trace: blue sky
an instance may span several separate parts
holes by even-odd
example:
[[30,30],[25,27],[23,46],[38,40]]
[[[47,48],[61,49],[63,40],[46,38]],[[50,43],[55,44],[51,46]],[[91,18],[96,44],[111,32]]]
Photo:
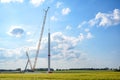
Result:
[[48,29],[50,26],[51,38],[51,67],[54,68],[85,68],[92,67],[99,68],[103,67],[118,68],[120,65],[119,60],[120,62],[120,36],[119,38],[120,30],[120,7],[119,5],[120,1],[118,0],[103,0],[105,1],[97,0],[78,0],[74,1],[64,0],[13,0],[0,0],[0,55],[0,68],[5,69],[13,68],[13,69],[17,68],[21,67],[20,68],[24,69],[27,59],[25,52],[28,50],[32,63],[33,64],[36,52],[38,40],[39,40],[39,36],[41,29],[42,22],[44,17],[44,9],[47,9],[48,5],[50,8],[48,12],[48,13],[41,45],[40,51],[38,59],[37,66],[35,67],[47,67],[47,39]]

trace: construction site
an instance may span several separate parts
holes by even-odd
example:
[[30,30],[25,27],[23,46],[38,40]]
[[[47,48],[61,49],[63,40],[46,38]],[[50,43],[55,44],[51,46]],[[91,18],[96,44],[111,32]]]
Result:
[[[44,11],[44,17],[41,30],[40,36],[38,44],[36,51],[36,54],[35,59],[33,65],[31,62],[28,51],[26,51],[26,55],[28,59],[25,67],[24,72],[35,72],[37,70],[38,72],[39,69],[36,69],[36,67],[38,56],[40,52],[41,43],[43,34],[44,33],[44,29],[46,21],[48,11],[50,7],[49,7],[45,10]],[[49,30],[48,35],[48,68],[45,69],[45,68],[42,70],[47,70],[48,73],[51,73],[52,72],[50,66],[50,29],[47,30]],[[30,69],[27,69],[28,65],[30,66]],[[29,50],[29,49],[28,48],[28,50]]]
[[[21,72],[19,73],[23,72],[22,73],[26,72],[30,72],[41,71],[47,71],[45,72],[50,73],[54,70],[51,68],[50,67],[50,29],[47,30],[49,30],[48,35],[48,68],[36,68],[37,60],[38,60],[38,56],[40,52],[41,43],[43,34],[44,33],[44,29],[46,21],[48,11],[50,7],[49,7],[45,10],[44,11],[44,18],[42,24],[40,35],[39,40],[37,46],[35,57],[33,62],[35,63],[32,63],[30,58],[29,55],[29,48],[27,49],[25,54],[26,54],[27,59],[26,64],[24,70],[20,70],[22,69],[20,68],[14,70],[10,69],[8,70],[2,69],[1,68],[0,73],[4,72],[8,72],[6,73],[11,72]],[[30,67],[30,69],[27,68]]]

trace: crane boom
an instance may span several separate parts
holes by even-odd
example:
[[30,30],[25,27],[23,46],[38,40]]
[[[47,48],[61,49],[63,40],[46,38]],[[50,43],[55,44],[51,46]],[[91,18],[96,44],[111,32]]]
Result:
[[39,41],[37,48],[35,59],[33,67],[33,72],[36,66],[38,56],[41,43],[42,37],[44,30],[45,23],[46,21],[47,13],[49,9],[49,6],[46,11],[45,9],[45,13],[43,22],[41,31]]

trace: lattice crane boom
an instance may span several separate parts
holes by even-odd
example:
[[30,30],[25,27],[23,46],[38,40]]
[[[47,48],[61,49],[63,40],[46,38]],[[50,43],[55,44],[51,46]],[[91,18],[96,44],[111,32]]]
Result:
[[46,11],[45,9],[45,13],[43,22],[41,31],[39,41],[37,48],[35,59],[33,67],[33,72],[34,70],[35,69],[38,57],[39,51],[41,44],[43,34],[44,30],[45,23],[46,21],[47,13],[49,9],[49,6]]

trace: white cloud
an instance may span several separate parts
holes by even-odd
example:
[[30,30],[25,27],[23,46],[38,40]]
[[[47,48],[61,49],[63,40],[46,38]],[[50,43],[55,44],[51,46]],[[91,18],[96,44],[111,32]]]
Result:
[[[120,10],[119,9],[115,9],[111,12],[107,13],[98,12],[95,17],[95,18],[88,20],[90,21],[85,21],[81,22],[78,26],[79,29],[82,29],[80,28],[85,29],[82,27],[89,27],[90,25],[90,27],[94,26],[99,27],[107,27],[114,26],[120,24]],[[86,32],[87,32],[87,30],[83,30]]]
[[55,68],[59,69],[57,68],[63,69],[76,68],[77,68],[80,67],[78,68],[83,67],[88,67],[89,66],[90,68],[91,65],[87,63],[91,63],[89,62],[90,60],[88,58],[87,54],[83,52],[79,51],[81,50],[76,51],[78,50],[74,51],[76,50],[72,51],[65,52],[67,53],[65,54],[64,54],[60,53],[62,54],[57,54],[52,56],[52,62],[51,60],[53,68],[57,69]]
[[67,25],[66,28],[66,30],[71,30],[73,28],[69,25]]
[[10,58],[13,59],[17,59],[17,58],[22,56],[23,54],[22,55],[23,49],[22,48],[10,49],[0,48],[0,51],[1,57],[4,57],[4,59]]
[[89,28],[85,28],[85,32],[89,32],[91,30]]
[[111,14],[100,13],[100,11],[96,16],[95,20],[100,20],[98,24],[100,26],[108,26],[112,25],[111,15],[112,16]]
[[88,31],[86,38],[89,39],[93,38],[93,35],[89,32]]
[[58,19],[54,16],[52,16],[51,19],[53,21],[57,21]]
[[92,20],[88,20],[90,21],[88,22],[90,26],[92,26],[96,25],[96,24],[98,21],[94,19],[90,19]]
[[56,8],[59,8],[62,4],[62,2],[57,2],[56,4]]
[[25,33],[28,35],[29,35],[33,34],[30,32]]
[[43,3],[44,3],[45,0],[30,0],[30,3],[37,7]]
[[[58,64],[53,64],[56,62],[60,62],[62,60],[66,63],[70,62],[69,65],[75,64],[75,65],[71,67],[79,66],[81,65],[78,65],[80,60],[81,63],[82,61],[84,66],[84,60],[85,61],[87,60],[87,56],[79,49],[79,51],[76,47],[80,44],[78,43],[86,39],[88,39],[92,38],[90,37],[91,33],[89,33],[86,35],[85,35],[82,33],[81,33],[77,36],[76,37],[64,35],[62,32],[56,32],[51,34],[51,53],[52,65],[50,65],[54,68],[61,68],[57,66],[62,65],[64,64],[62,62]],[[17,60],[19,61],[15,61],[21,63],[20,67],[24,67],[26,63],[24,63],[28,60],[27,59],[25,52],[26,52],[25,46],[24,48],[8,49],[0,49],[0,58],[2,59]],[[42,67],[46,67],[47,65],[47,47],[48,41],[47,43],[47,38],[45,38],[47,37],[43,38],[40,50],[40,54],[39,54],[37,63],[41,63],[39,64],[37,64],[37,68],[38,66]],[[29,48],[29,55],[31,59],[32,63],[33,63],[36,53],[36,51],[37,47],[31,46],[33,47],[29,46],[26,46],[26,48]],[[5,64],[9,66],[9,68],[11,68],[10,64],[16,63],[13,61],[12,61],[8,64],[9,63],[4,63],[5,66]],[[64,67],[63,65],[62,68],[67,68],[65,67],[69,68],[71,66],[68,66],[67,63]],[[20,61],[18,60],[22,60],[23,60],[24,64]],[[16,65],[14,65],[14,68],[18,66]],[[32,39],[27,40],[30,41],[32,41]],[[41,58],[41,56],[45,55],[43,56],[46,56]],[[87,37],[88,34],[88,38]]]
[[65,15],[69,14],[71,12],[70,8],[63,8],[62,10],[62,14]]
[[[54,63],[54,62],[58,62],[62,60],[64,61],[62,62],[68,63],[69,61],[70,64],[68,65],[72,65],[72,63],[70,63],[72,61],[74,64],[77,63],[74,67],[79,65],[77,65],[80,59],[81,62],[87,59],[85,54],[84,56],[83,54],[85,53],[81,52],[80,48],[78,51],[76,48],[79,43],[80,42],[84,40],[85,38],[85,34],[84,36],[81,32],[80,35],[76,37],[68,36],[65,35],[61,32],[55,32],[57,33],[53,33],[51,36],[51,42],[53,43],[54,41],[55,45],[52,46],[52,50],[55,50],[51,52],[56,54],[52,55],[52,59],[55,68],[56,68],[60,68],[60,66],[58,67],[58,63],[57,65],[55,64]],[[66,64],[65,66],[62,66],[62,68],[66,68],[65,67],[69,68],[70,67]],[[62,65],[64,64],[60,62],[59,65],[61,65]]]
[[[10,59],[12,60],[3,61],[2,63],[0,63],[1,66],[0,67],[0,69],[13,69],[22,68],[20,69],[24,70],[28,59],[27,60],[27,56],[25,59],[21,59],[19,58],[15,60]],[[46,68],[47,66],[47,58],[38,58],[38,61],[36,65],[36,68]],[[34,58],[31,58],[31,62],[33,66],[34,60]],[[27,69],[30,69],[30,66],[28,65]]]
[[81,41],[84,40],[84,36],[83,33],[80,33],[79,38],[77,38]]
[[113,15],[113,19],[117,22],[115,24],[119,23],[120,21],[120,10],[119,9],[115,9],[113,13],[114,17]]
[[1,3],[5,3],[16,2],[23,3],[25,1],[23,0],[0,0]]
[[[78,37],[73,37],[64,35],[62,32],[55,32],[57,33],[53,33],[51,36],[51,41],[57,44],[57,45],[53,47],[56,49],[62,49],[63,51],[67,51],[67,50],[75,48],[78,43],[83,40],[84,40],[85,36],[81,33],[80,34]],[[64,47],[63,48],[63,46],[64,46]]]
[[86,56],[81,56],[84,54],[79,50],[80,51],[74,50],[67,50],[69,51],[62,50],[64,51],[60,51],[62,52],[58,54],[52,56],[52,59],[61,60],[62,60],[62,59],[67,61],[72,60],[76,60],[84,58]]
[[35,40],[33,39],[29,39],[25,41],[29,42],[33,42]]
[[120,24],[120,10],[118,9],[114,9],[113,12],[109,13],[104,13],[98,12],[95,17],[94,19],[89,20],[89,22],[88,23],[92,26],[96,26],[94,25],[105,27],[113,26],[119,24]]
[[[66,56],[66,55],[70,54],[69,58],[70,56],[72,59],[72,55],[74,58],[76,53],[77,56],[76,50],[74,50],[77,46],[79,43],[80,42],[86,39],[90,39],[92,38],[92,34],[90,32],[85,35],[82,33],[80,33],[77,37],[67,36],[65,35],[61,32],[56,32],[52,34],[51,35],[51,45],[52,43],[51,47],[52,51],[56,53],[57,53],[58,50],[58,54],[61,56],[62,54],[62,56]],[[18,53],[18,56],[23,55],[21,52],[23,48],[17,48],[19,49],[9,50],[7,49],[6,51],[5,49],[3,53],[7,53],[3,56],[5,56],[8,57],[6,56],[12,57],[16,55],[16,57]],[[47,38],[43,38],[42,41],[41,47],[40,50],[41,50],[40,52],[44,54],[44,53],[48,53],[45,51],[47,51],[46,49],[48,42]],[[32,47],[28,46],[29,50],[29,52],[32,54],[30,55],[35,55],[35,52],[36,54],[37,45],[35,45],[36,47]],[[35,40],[31,39],[28,39],[27,42],[32,42]],[[24,51],[22,52],[25,52],[25,48]]]
[[24,69],[27,61],[27,59],[18,59],[14,60],[10,59],[6,61],[4,61],[1,63],[0,64],[1,65],[0,68],[1,69],[15,69],[20,68]]
[[11,26],[8,32],[7,31],[8,35],[18,37],[22,37],[25,33],[24,29],[20,26]]
[[81,28],[88,22],[84,21],[78,25],[78,28]]

